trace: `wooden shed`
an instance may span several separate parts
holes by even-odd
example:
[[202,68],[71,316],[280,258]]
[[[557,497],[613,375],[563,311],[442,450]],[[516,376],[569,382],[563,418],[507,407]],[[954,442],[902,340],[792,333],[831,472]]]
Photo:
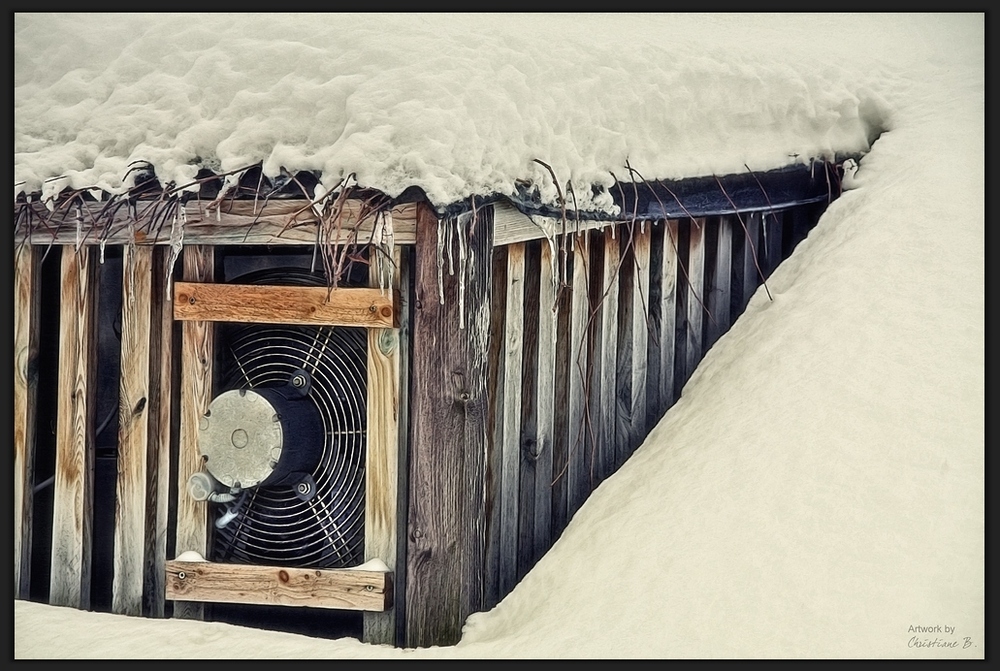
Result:
[[195,191],[162,184],[148,170],[121,196],[68,190],[49,203],[21,195],[15,204],[14,598],[138,616],[207,619],[410,647],[454,644],[468,615],[494,607],[553,544],[591,492],[623,464],[677,399],[702,356],[722,336],[840,192],[841,160],[798,164],[782,170],[669,182],[622,182],[614,190],[620,215],[577,211],[568,193],[557,208],[542,206],[530,184],[514,196],[484,195],[437,208],[415,187],[394,198],[350,183],[318,195],[311,173],[274,184],[252,165],[227,189],[222,176],[203,171]]

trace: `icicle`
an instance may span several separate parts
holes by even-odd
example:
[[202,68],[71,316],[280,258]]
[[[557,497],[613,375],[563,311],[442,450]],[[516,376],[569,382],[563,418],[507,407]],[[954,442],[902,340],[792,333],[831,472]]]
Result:
[[461,230],[461,218],[456,218],[455,225],[459,243],[459,311],[460,329],[464,329],[465,324],[464,319],[464,303],[466,279],[467,255],[468,240]]
[[453,237],[457,234],[458,218],[454,218],[454,226],[446,226],[446,250],[448,255],[449,275],[454,276],[454,268]]
[[99,245],[100,254],[99,261],[100,265],[104,265],[105,261],[105,254],[106,238],[102,237],[100,240]]
[[437,225],[438,229],[437,234],[437,276],[438,284],[439,302],[442,306],[444,303],[443,274],[443,266],[444,262],[443,257],[444,235],[443,230],[443,220],[439,219]]
[[76,209],[75,228],[76,241],[75,246],[76,251],[79,251],[81,245],[82,239],[82,216],[81,211],[79,205]]
[[171,249],[167,264],[166,291],[165,300],[171,302],[172,284],[172,277],[175,264],[183,249],[183,240],[184,228],[183,224],[186,223],[186,210],[182,204],[180,208],[180,218],[175,211],[171,226],[170,245]]

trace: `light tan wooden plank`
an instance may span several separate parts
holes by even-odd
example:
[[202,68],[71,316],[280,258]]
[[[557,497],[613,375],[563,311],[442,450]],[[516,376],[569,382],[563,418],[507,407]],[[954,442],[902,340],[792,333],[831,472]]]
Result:
[[195,562],[173,560],[166,563],[166,599],[188,602],[209,602],[311,607],[356,610],[381,611],[392,606],[392,572],[360,569],[315,569]]
[[119,423],[113,557],[112,612],[135,616],[142,614],[147,482],[149,387],[150,302],[152,287],[152,248],[125,247],[123,261],[121,325],[121,356],[119,402]]
[[68,246],[62,248],[61,271],[61,296],[59,346],[59,367],[51,567],[49,604],[88,610],[90,605],[91,561],[91,540],[93,515],[94,431],[93,414],[95,409],[93,379],[96,345],[94,319],[97,297],[92,249],[81,249],[78,253]]
[[37,396],[37,359],[38,351],[40,292],[39,281],[40,261],[43,251],[28,245],[15,250],[14,289],[14,468],[13,492],[14,496],[14,598],[27,599],[29,595],[33,520],[33,504],[35,437],[35,419]]
[[[368,334],[367,374],[367,442],[365,472],[365,561],[379,559],[392,569],[396,566],[397,554],[398,456],[400,346],[398,328],[370,328]],[[394,645],[395,641],[396,611],[388,607],[382,612],[365,612],[363,619],[363,640],[369,643]],[[372,263],[370,282],[374,287],[379,284],[378,268]],[[392,259],[398,269],[399,253],[397,248]],[[398,287],[398,273],[393,274]]]
[[736,215],[719,217],[708,225],[717,225],[714,272],[711,278],[711,290],[708,296],[708,303],[711,316],[707,328],[706,351],[730,328],[730,310],[732,259],[732,245],[733,225],[739,226]]
[[524,327],[525,248],[523,243],[508,245],[507,286],[504,335],[504,378],[501,392],[504,396],[503,405],[503,441],[501,447],[501,500],[499,578],[500,595],[506,595],[517,583],[519,497],[519,485],[521,446],[521,414],[522,362]]
[[[184,244],[211,245],[293,245],[314,244],[317,239],[317,216],[303,199],[272,200],[262,207],[258,201],[255,212],[254,200],[224,202],[221,213],[207,209],[208,203],[187,203],[184,212]],[[42,203],[31,203],[37,220],[45,221],[43,226],[36,225],[30,232],[22,226],[15,231],[15,240],[24,240],[35,245],[62,244],[76,244],[77,207],[62,208],[50,213]],[[103,203],[86,203],[82,209],[81,215],[84,244],[98,244],[104,235],[106,244],[128,244],[131,238],[130,228],[131,212],[127,205],[118,209],[110,222],[101,215]],[[358,222],[362,205],[357,200],[347,200],[339,236],[326,238],[328,244],[365,243],[371,239],[374,229],[374,217],[370,215]],[[404,203],[390,209],[395,244],[414,244],[415,238],[416,204]],[[166,223],[160,231],[135,230],[135,243],[141,245],[168,245],[170,241],[170,224]],[[140,219],[151,205],[151,201],[139,201],[135,212]]]
[[[213,343],[214,323],[205,321],[184,321],[182,328],[180,419],[177,478],[177,515],[175,549],[177,555],[191,550],[203,556],[207,556],[207,502],[195,500],[187,491],[187,481],[192,474],[201,470],[202,460],[197,441],[199,421],[211,402],[214,358]],[[214,251],[212,247],[192,246],[183,250],[184,279],[188,281],[211,282],[214,275]],[[187,619],[201,619],[205,616],[201,605],[182,601],[174,604],[174,616]]]
[[338,326],[352,326],[376,328],[395,328],[398,323],[394,308],[394,291],[382,291],[377,288],[329,288],[314,286],[280,286],[177,282],[174,287],[174,318],[183,321],[217,321]]
[[679,270],[678,264],[679,254],[678,244],[679,234],[677,220],[667,220],[662,223],[663,252],[659,275],[661,304],[659,331],[661,340],[658,352],[659,356],[659,399],[661,407],[657,408],[657,421],[675,401],[676,354],[677,282]]

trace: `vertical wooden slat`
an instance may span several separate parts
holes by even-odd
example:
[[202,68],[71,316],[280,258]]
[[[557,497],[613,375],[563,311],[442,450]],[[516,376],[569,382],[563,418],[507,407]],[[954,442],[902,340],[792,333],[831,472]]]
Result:
[[511,590],[517,582],[519,481],[521,445],[521,417],[522,355],[523,351],[525,250],[524,243],[515,243],[508,246],[507,281],[504,339],[504,374],[503,383],[500,391],[503,395],[503,441],[501,446],[500,541],[501,546],[499,584],[501,598]]
[[743,299],[742,303],[744,310],[752,296],[760,285],[762,280],[761,275],[766,260],[761,248],[761,234],[763,214],[759,212],[754,212],[743,216],[747,231],[741,231],[745,238],[743,264]]
[[150,378],[150,335],[152,279],[152,247],[125,247],[123,261],[121,325],[121,352],[116,500],[114,524],[112,611],[116,613],[137,616],[142,614],[146,519],[148,491],[151,484],[147,481],[148,465]]
[[763,232],[766,264],[763,268],[765,278],[769,277],[780,263],[782,258],[784,223],[787,213],[784,211],[768,213],[763,222]]
[[[460,270],[453,276],[444,271],[444,305],[438,301],[438,221],[432,210],[423,205],[418,208],[416,236],[411,415],[411,436],[406,594],[406,647],[453,644],[459,640],[464,622],[471,613],[482,609],[484,598],[484,569],[486,558],[487,454],[488,442],[486,385],[491,298],[492,220],[490,209],[480,210],[472,237],[465,214],[459,218],[460,232],[468,240],[464,296],[464,329],[460,321]],[[443,225],[455,226],[451,219]]]
[[165,576],[167,553],[168,516],[171,481],[170,477],[172,400],[175,387],[173,381],[173,327],[172,304],[167,300],[169,284],[167,262],[168,249],[160,247],[153,251],[152,278],[150,344],[149,359],[151,368],[148,407],[149,418],[147,463],[149,488],[147,509],[146,568],[143,613],[150,617],[165,617]]
[[571,308],[569,338],[570,359],[569,366],[567,439],[568,516],[572,517],[582,504],[589,492],[589,473],[587,457],[590,451],[585,417],[589,403],[588,388],[588,356],[591,327],[590,322],[591,313],[589,295],[591,232],[585,231],[574,236],[571,288]]
[[570,457],[569,432],[569,405],[571,392],[571,325],[572,297],[570,268],[572,263],[572,252],[568,246],[571,235],[557,240],[557,253],[559,257],[555,291],[558,305],[558,317],[554,336],[556,349],[553,397],[555,402],[552,448],[552,487],[551,494],[552,516],[552,538],[557,537],[568,523],[570,513],[569,506],[568,470]]
[[657,412],[660,418],[678,397],[674,394],[676,367],[675,357],[678,275],[678,220],[666,220],[663,225],[663,256],[658,278],[661,285],[661,316],[660,325],[661,341],[659,367],[660,371],[659,389],[661,405]]
[[647,420],[648,412],[646,403],[647,395],[649,329],[648,324],[651,224],[647,224],[634,232],[632,249],[633,267],[632,277],[633,281],[630,330],[632,359],[630,372],[631,380],[630,434],[626,459],[641,443],[648,432]]
[[412,261],[410,253],[412,246],[404,247],[397,245],[394,252],[397,266],[399,293],[398,320],[398,358],[397,459],[396,561],[393,570],[393,606],[395,610],[395,645],[403,645],[405,640],[406,554],[407,510],[410,397],[410,385],[412,289]]
[[633,360],[633,300],[635,292],[635,266],[633,244],[633,238],[638,232],[638,226],[635,224],[623,225],[619,236],[620,266],[618,273],[618,309],[616,317],[617,339],[615,370],[615,393],[612,407],[604,409],[602,413],[611,413],[615,426],[614,458],[612,470],[617,470],[630,452],[630,445],[632,438],[632,403],[633,389],[632,382]]
[[539,273],[539,283],[537,357],[536,427],[534,501],[534,527],[532,563],[536,562],[552,545],[552,497],[553,461],[555,437],[555,405],[557,356],[558,308],[558,275],[553,266],[557,259],[552,248],[547,240],[542,240]]
[[34,460],[35,452],[35,419],[37,396],[37,363],[39,337],[40,275],[41,250],[26,244],[15,251],[14,286],[14,465],[13,493],[14,497],[14,598],[27,599],[29,595],[33,517]]
[[86,610],[90,607],[93,508],[95,391],[93,380],[96,352],[95,314],[97,303],[93,250],[85,247],[76,252],[69,246],[62,248],[58,399],[57,404],[57,430],[50,588],[50,605],[68,606]]
[[710,348],[729,328],[731,272],[732,226],[733,216],[718,217],[714,223],[716,228],[713,235],[714,248],[713,252],[714,260],[711,277],[709,278],[708,303],[710,318],[707,323],[705,349]]
[[[501,599],[499,586],[500,556],[504,550],[500,541],[501,527],[501,503],[503,492],[503,472],[504,396],[502,392],[504,383],[505,323],[504,310],[496,309],[491,313],[488,364],[488,403],[490,434],[488,461],[489,482],[487,491],[488,531],[484,589],[485,608],[493,608]],[[496,306],[505,306],[507,289],[507,245],[493,248],[491,267],[493,282],[491,301]]]
[[536,469],[539,445],[539,438],[537,434],[538,357],[540,277],[541,247],[545,240],[537,240],[524,243],[523,322],[521,337],[521,387],[518,395],[521,415],[520,428],[518,482],[514,493],[518,498],[517,576],[515,582],[520,580],[534,564],[534,530],[536,521],[535,498]]
[[617,369],[618,331],[617,327],[618,313],[620,250],[617,232],[612,224],[605,231],[603,239],[604,251],[599,312],[600,316],[600,357],[596,372],[599,376],[599,424],[600,430],[595,459],[594,479],[591,484],[591,491],[614,471],[616,459],[617,425],[616,419],[617,389],[616,379]]
[[[207,557],[208,540],[207,501],[197,501],[187,492],[187,481],[191,475],[201,470],[202,461],[197,441],[199,422],[211,402],[213,377],[214,349],[214,323],[203,321],[183,321],[182,328],[180,421],[177,478],[177,518],[175,548],[176,554],[193,551]],[[183,276],[186,281],[211,282],[214,278],[214,248],[210,246],[188,246],[183,249]],[[173,601],[173,617],[188,619],[204,619],[204,605],[198,602]]]
[[688,380],[703,356],[704,346],[702,334],[706,308],[704,286],[705,288],[704,273],[705,256],[704,233],[708,221],[704,218],[693,219],[690,226],[689,251],[687,270],[689,299],[687,303],[687,320],[684,382]]
[[[393,571],[396,565],[397,499],[399,371],[399,354],[400,346],[398,329],[382,329],[370,328],[367,332],[367,443],[365,465],[365,561],[380,559]],[[371,644],[395,644],[396,613],[393,609],[380,612],[364,612],[363,617],[363,640]],[[398,253],[389,259],[380,261],[374,258],[370,266],[369,286],[379,286],[380,263],[398,263]],[[394,283],[388,290],[398,290],[398,274],[393,273]]]

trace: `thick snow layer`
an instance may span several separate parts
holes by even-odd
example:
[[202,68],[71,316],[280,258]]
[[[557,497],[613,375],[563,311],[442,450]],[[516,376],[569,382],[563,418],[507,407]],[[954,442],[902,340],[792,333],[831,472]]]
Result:
[[178,175],[196,155],[230,169],[263,159],[267,168],[316,168],[335,176],[355,170],[360,181],[393,193],[414,182],[441,202],[508,185],[521,176],[548,183],[531,161],[541,157],[564,179],[601,181],[627,159],[650,179],[776,167],[789,157],[862,148],[872,127],[885,130],[811,234],[767,281],[773,301],[762,291],[707,355],[677,402],[629,461],[593,493],[549,552],[496,609],[470,617],[459,645],[410,651],[210,623],[132,618],[14,601],[14,658],[591,658],[985,658],[984,428],[985,20],[984,14],[532,15],[123,16],[19,15],[15,17],[15,171],[27,190],[55,175],[114,187],[130,159],[151,159],[162,173]]

